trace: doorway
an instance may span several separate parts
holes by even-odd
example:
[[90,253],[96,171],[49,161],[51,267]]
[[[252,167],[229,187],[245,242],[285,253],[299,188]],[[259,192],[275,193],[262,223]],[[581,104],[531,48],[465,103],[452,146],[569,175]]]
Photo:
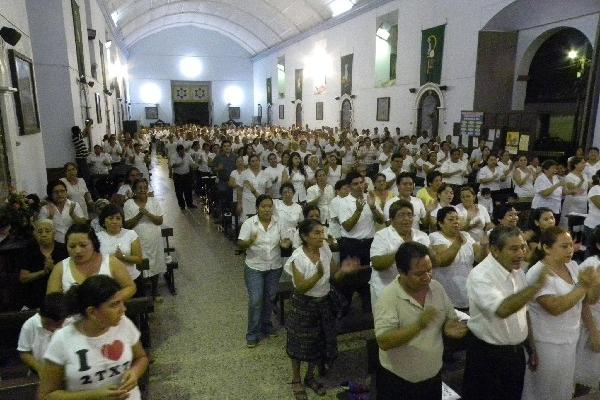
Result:
[[299,102],[296,106],[296,128],[301,129],[302,129],[303,122],[302,119],[302,104],[300,103]]
[[428,131],[428,137],[433,138],[438,136],[440,100],[437,93],[433,90],[429,90],[422,95],[419,102],[418,111],[417,132]]
[[183,124],[195,124],[203,126],[209,126],[210,122],[209,102],[173,102],[174,114],[174,121],[176,125]]
[[347,99],[342,102],[341,113],[341,128],[345,130],[347,130],[351,129],[352,119],[352,108],[350,100]]

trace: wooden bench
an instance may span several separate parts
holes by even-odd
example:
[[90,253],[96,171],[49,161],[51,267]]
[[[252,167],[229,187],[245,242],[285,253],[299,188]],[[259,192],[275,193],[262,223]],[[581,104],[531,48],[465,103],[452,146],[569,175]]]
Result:
[[8,379],[3,379],[0,383],[0,399],[5,400],[14,400],[35,399],[36,397],[39,382],[37,377],[32,376],[30,377],[24,377]]
[[169,290],[172,295],[176,295],[177,293],[175,283],[174,274],[174,270],[178,268],[178,261],[176,255],[174,254],[175,248],[171,247],[169,242],[169,238],[173,236],[173,228],[169,227],[163,227],[161,230],[161,234],[165,241],[165,245],[164,252],[166,256],[166,263],[167,271],[165,274],[165,278]]

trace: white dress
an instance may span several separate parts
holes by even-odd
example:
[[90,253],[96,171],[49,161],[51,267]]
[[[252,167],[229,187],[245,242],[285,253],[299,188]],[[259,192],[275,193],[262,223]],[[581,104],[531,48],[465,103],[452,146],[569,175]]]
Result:
[[[154,224],[147,216],[143,216],[137,225],[132,229],[138,234],[142,248],[142,255],[149,260],[149,270],[143,272],[146,278],[157,274],[166,272],[166,267],[163,240],[161,232],[161,226]],[[135,203],[134,199],[130,199],[125,202],[123,209],[126,221],[134,217],[139,213],[139,206]],[[152,197],[147,198],[146,208],[152,215],[163,216],[163,212],[158,201]]]
[[[456,308],[468,308],[469,304],[466,286],[467,278],[473,267],[474,261],[474,251],[473,246],[475,242],[467,232],[459,232],[464,237],[465,242],[461,247],[455,258],[451,264],[445,267],[434,268],[433,273],[433,279],[437,280],[444,288]],[[441,245],[448,247],[452,244],[452,241],[444,236],[441,232],[435,232],[428,235],[432,246]]]
[[[600,353],[594,352],[591,348],[589,339],[590,337],[588,331],[582,323],[579,339],[577,345],[575,372],[575,382],[583,385],[597,389],[600,382]],[[589,267],[597,267],[600,263],[600,257],[596,256],[590,256],[578,266],[580,271]],[[589,305],[591,313],[597,327],[600,325],[600,303]]]
[[[515,180],[514,185],[514,191],[516,195],[520,198],[532,198],[534,195],[533,177],[533,173],[532,168],[529,166],[526,168],[529,169],[531,173],[522,185],[518,185]],[[521,179],[525,177],[526,173],[518,168],[514,171],[518,174]]]
[[83,213],[83,217],[87,219],[88,217],[88,213],[87,204],[85,200],[85,193],[88,193],[89,191],[85,182],[84,178],[78,178],[77,184],[73,185],[65,178],[59,179],[66,185],[68,198],[72,201],[76,202],[80,206]]
[[335,169],[331,167],[328,169],[327,183],[333,187],[335,186],[336,182],[340,180],[341,178],[341,166],[337,165],[336,164],[336,169]]
[[534,185],[534,197],[532,203],[532,209],[536,209],[542,207],[546,207],[552,210],[554,214],[560,214],[562,195],[562,187],[557,187],[549,196],[545,197],[539,193],[558,183],[559,181],[559,177],[555,175],[552,178],[552,183],[544,173],[541,173],[536,179]]
[[306,191],[305,184],[306,177],[302,173],[297,171],[293,171],[290,178],[295,190],[294,201],[300,203],[306,201]]
[[[529,303],[529,312],[539,364],[535,372],[526,369],[522,400],[569,400],[573,397],[576,350],[580,329],[582,303],[581,299],[577,305],[559,315],[554,316],[549,313],[534,299]],[[556,275],[549,275],[543,288],[537,293],[536,298],[546,295],[562,296],[572,291],[577,280],[578,270],[576,262],[572,261],[566,265],[572,278],[573,284],[568,283]],[[526,276],[529,286],[537,280],[540,271],[543,267],[541,260],[529,269]]]
[[[125,256],[131,256],[131,247],[133,242],[139,238],[137,234],[134,230],[122,229],[117,235],[110,235],[104,230],[97,231],[97,235],[100,242],[100,252],[103,254],[114,255],[118,247]],[[132,279],[135,280],[140,275],[140,271],[137,269],[135,264],[122,262],[126,267]]]
[[298,203],[293,203],[288,206],[282,200],[276,199],[274,201],[274,213],[277,217],[281,236],[281,238],[293,239],[298,224],[303,218],[303,213],[302,208]]

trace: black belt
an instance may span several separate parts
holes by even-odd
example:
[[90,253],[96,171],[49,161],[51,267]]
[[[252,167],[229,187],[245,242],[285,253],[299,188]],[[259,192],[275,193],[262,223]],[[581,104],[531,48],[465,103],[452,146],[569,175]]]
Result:
[[489,350],[506,353],[507,352],[517,353],[523,351],[523,349],[526,349],[527,342],[525,341],[521,343],[514,345],[497,345],[488,343],[471,334],[471,343],[477,346],[483,347]]

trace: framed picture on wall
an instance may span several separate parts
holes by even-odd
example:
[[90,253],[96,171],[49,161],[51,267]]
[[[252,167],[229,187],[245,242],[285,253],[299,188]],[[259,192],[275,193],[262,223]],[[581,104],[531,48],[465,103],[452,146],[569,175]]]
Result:
[[390,97],[380,97],[382,98],[377,98],[377,107],[376,120],[379,121],[389,121],[390,103]]
[[32,134],[40,132],[40,127],[34,77],[33,65],[31,59],[11,49],[8,51],[12,78],[12,84],[18,91],[14,95],[17,117],[19,125],[19,134],[22,135]]
[[145,115],[147,120],[154,119],[158,119],[158,107],[156,106],[152,106],[154,107],[145,107]]
[[279,105],[279,119],[284,119],[284,105]]
[[231,120],[235,120],[240,119],[240,107],[229,107],[229,119]]
[[316,120],[323,120],[323,102],[316,102]]
[[95,101],[96,117],[97,123],[101,123],[102,121],[102,116],[101,101],[101,97],[99,93],[95,93]]

